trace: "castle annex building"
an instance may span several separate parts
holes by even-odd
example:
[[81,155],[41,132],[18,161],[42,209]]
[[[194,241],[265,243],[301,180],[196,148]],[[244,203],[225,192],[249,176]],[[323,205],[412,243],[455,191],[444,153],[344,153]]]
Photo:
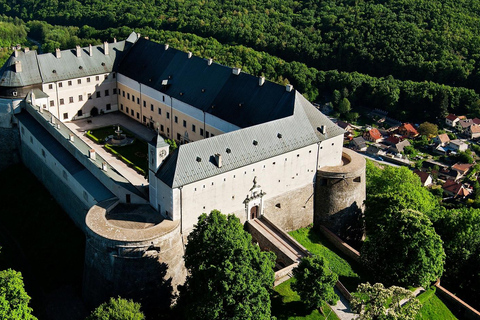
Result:
[[[84,289],[85,297],[93,303],[117,294],[134,293],[142,284],[151,282],[151,259],[167,265],[166,276],[175,284],[181,283],[185,276],[182,257],[186,238],[201,213],[217,209],[225,213],[234,213],[243,223],[263,217],[282,230],[293,230],[315,222],[325,224],[338,233],[345,231],[344,223],[362,209],[365,196],[365,175],[364,160],[353,152],[343,150],[343,130],[334,124],[290,85],[283,86],[216,63],[142,38],[133,32],[125,41],[42,54],[27,49],[15,51],[0,71],[0,106],[4,106],[2,119],[10,119],[20,136],[20,149],[23,162],[40,178],[87,236]],[[158,133],[148,146],[148,182],[139,183],[130,179],[95,150],[95,144],[82,139],[82,132],[71,130],[70,122],[118,111]],[[180,147],[171,153],[163,138],[175,139]]]

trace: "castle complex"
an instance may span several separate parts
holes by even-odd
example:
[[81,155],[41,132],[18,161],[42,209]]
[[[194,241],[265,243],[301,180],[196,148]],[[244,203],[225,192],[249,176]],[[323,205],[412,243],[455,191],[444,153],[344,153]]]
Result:
[[[173,285],[182,283],[185,277],[183,255],[186,238],[201,213],[217,209],[225,213],[233,213],[243,222],[264,217],[284,231],[293,230],[313,223],[326,225],[336,233],[345,235],[351,221],[357,219],[365,198],[365,160],[352,152],[343,149],[343,130],[334,124],[290,85],[283,86],[216,63],[142,38],[133,32],[125,41],[42,54],[26,49],[15,51],[0,71],[0,104],[12,117],[3,116],[3,127],[13,123],[14,130],[18,129],[21,159],[47,187],[87,236],[84,287],[84,297],[93,304],[118,294],[128,295],[152,280],[152,276],[160,265],[164,265],[166,279],[170,279]],[[68,127],[69,122],[118,111],[158,133],[148,145],[148,182],[140,184],[130,179],[96,152],[94,144],[82,140],[82,133]],[[164,138],[176,140],[180,147],[172,153]]]

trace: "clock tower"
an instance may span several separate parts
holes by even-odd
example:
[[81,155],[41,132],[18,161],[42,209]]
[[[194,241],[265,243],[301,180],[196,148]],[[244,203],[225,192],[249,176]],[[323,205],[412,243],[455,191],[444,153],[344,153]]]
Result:
[[169,144],[165,142],[163,138],[158,134],[148,145],[148,150],[149,170],[155,174],[169,153]]

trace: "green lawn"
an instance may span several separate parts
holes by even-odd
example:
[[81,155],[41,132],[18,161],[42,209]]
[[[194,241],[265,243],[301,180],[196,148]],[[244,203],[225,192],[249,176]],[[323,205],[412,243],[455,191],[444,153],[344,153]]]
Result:
[[[133,163],[135,167],[136,166],[147,172],[148,168],[148,146],[146,142],[137,138],[136,137],[132,144],[125,146],[109,146],[114,150],[126,159]],[[105,138],[109,136],[115,134],[116,127],[111,126],[90,130],[90,134],[94,136],[101,141],[105,141]],[[133,133],[121,127],[121,129],[127,137],[135,137]]]
[[312,228],[302,228],[288,233],[313,254],[324,257],[327,261],[331,270],[339,275],[339,279],[346,288],[350,291],[355,291],[359,283],[368,281],[359,265],[353,261],[350,261],[324,237],[318,232],[317,232]]
[[279,320],[301,320],[299,319],[318,320],[328,319],[330,320],[339,319],[336,315],[326,303],[324,303],[323,308],[326,317],[322,316],[318,310],[308,310],[300,300],[300,298],[296,292],[292,290],[290,286],[294,279],[290,279],[274,288],[274,292],[271,298],[272,304],[272,315],[276,317]]
[[455,320],[457,319],[452,313],[438,297],[435,293],[435,288],[430,288],[425,292],[421,294],[417,297],[423,305],[416,317],[416,320],[428,320],[432,319],[445,320]]

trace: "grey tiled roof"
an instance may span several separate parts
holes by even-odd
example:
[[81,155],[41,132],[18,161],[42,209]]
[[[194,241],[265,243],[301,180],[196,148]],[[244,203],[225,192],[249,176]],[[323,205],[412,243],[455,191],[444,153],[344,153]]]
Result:
[[[171,48],[165,51],[165,46],[145,39],[139,39],[121,62],[118,72],[128,77],[215,116],[242,128],[293,115],[294,99],[294,92],[287,92],[283,86],[267,81],[261,87],[257,77],[242,72],[238,75],[232,74],[232,68],[213,63],[209,65],[206,59],[193,56],[189,58],[187,53]],[[162,85],[163,80],[168,80],[168,85]]]
[[[295,91],[295,110],[294,115],[277,120],[264,123],[217,136],[182,145],[172,154],[168,157],[157,173],[157,177],[170,187],[175,188],[229,171],[279,155],[343,134],[344,130],[337,126],[313,106],[299,93]],[[222,156],[222,167],[218,168],[214,159],[216,152]],[[318,128],[322,125],[326,126],[326,136],[320,133]]]
[[[5,87],[20,87],[43,83],[38,66],[37,59],[37,55],[36,51],[30,51],[26,52],[22,51],[17,51],[19,57],[15,57],[13,53],[4,65],[0,68],[0,86]],[[22,71],[20,72],[15,72],[15,62],[20,60]]]
[[40,70],[44,83],[64,80],[111,72],[114,67],[118,62],[125,47],[126,41],[122,41],[115,43],[109,43],[109,55],[104,55],[103,45],[92,46],[93,52],[92,56],[89,55],[89,47],[81,48],[81,55],[77,58],[75,49],[61,51],[61,58],[56,58],[55,53],[48,53],[37,56]]

